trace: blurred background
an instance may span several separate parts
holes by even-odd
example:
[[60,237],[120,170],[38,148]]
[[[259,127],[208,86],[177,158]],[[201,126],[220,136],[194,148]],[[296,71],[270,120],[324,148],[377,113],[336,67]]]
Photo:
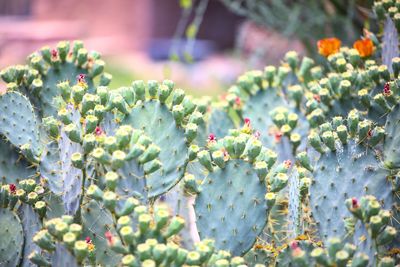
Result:
[[113,75],[112,87],[128,85],[135,79],[173,79],[178,86],[195,96],[220,94],[224,90],[244,71],[272,64],[278,64],[287,50],[297,50],[300,54],[315,56],[317,39],[336,36],[349,45],[362,34],[363,28],[376,27],[371,19],[371,0],[225,0],[29,0],[0,0],[0,68],[15,64],[23,64],[27,55],[45,45],[53,46],[60,40],[82,39],[89,50],[99,50],[107,64],[106,71]]

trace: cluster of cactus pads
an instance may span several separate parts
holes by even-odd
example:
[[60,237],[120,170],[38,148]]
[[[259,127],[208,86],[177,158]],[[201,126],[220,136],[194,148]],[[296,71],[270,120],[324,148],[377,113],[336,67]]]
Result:
[[400,263],[400,109],[400,64],[398,38],[400,27],[400,1],[383,0],[374,2],[374,9],[383,29],[382,40],[370,32],[366,37],[373,49],[367,53],[361,49],[343,47],[328,56],[323,66],[316,65],[312,59],[304,57],[301,61],[296,52],[288,52],[279,67],[267,66],[263,71],[255,70],[241,75],[221,102],[212,102],[209,98],[193,99],[171,81],[134,81],[129,87],[108,88],[112,76],[104,72],[105,64],[97,52],[88,52],[80,41],[59,43],[55,49],[45,47],[29,56],[27,65],[12,66],[2,70],[0,74],[7,87],[0,100],[0,266],[289,266],[394,266]]

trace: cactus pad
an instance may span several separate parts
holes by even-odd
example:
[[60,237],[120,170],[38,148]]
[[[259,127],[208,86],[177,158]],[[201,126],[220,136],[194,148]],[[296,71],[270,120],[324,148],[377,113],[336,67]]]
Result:
[[73,167],[71,160],[71,155],[76,152],[80,151],[80,145],[71,142],[63,132],[58,142],[53,142],[48,144],[42,158],[40,165],[40,171],[42,176],[48,180],[50,190],[54,193],[62,196],[65,210],[68,214],[74,214],[78,208],[79,204],[79,197],[81,193],[82,175],[82,171]]
[[6,137],[16,148],[26,144],[30,145],[34,156],[39,156],[41,148],[39,137],[39,128],[33,108],[28,99],[18,92],[9,92],[0,96],[0,108],[1,112],[0,117],[0,133]]
[[34,175],[35,173],[35,169],[30,167],[28,162],[24,159],[20,159],[20,156],[10,144],[3,140],[0,140],[0,180],[1,178],[0,184],[4,184],[17,183],[20,179],[25,179]]
[[185,138],[184,131],[179,128],[176,124],[173,116],[167,107],[156,100],[146,102],[133,108],[129,115],[124,119],[123,124],[128,124],[137,129],[142,129],[153,141],[157,145],[162,149],[159,157],[164,167],[156,172],[150,175],[146,179],[149,197],[154,197],[163,194],[176,184],[183,175],[186,163],[187,147],[185,143]]
[[388,115],[386,123],[385,128],[386,135],[384,145],[384,151],[385,165],[390,168],[400,168],[400,152],[399,154],[400,137],[399,133],[400,125],[399,117],[400,113],[400,105],[396,105],[389,115]]
[[197,197],[195,204],[195,209],[197,220],[197,226],[201,238],[214,238],[216,241],[216,248],[230,251],[233,255],[241,255],[250,249],[254,242],[265,226],[267,215],[267,208],[264,199],[266,192],[266,186],[259,179],[254,171],[251,164],[238,160],[230,160],[224,169],[219,169],[209,174],[204,181],[202,185],[202,190]]
[[214,108],[210,115],[208,123],[208,133],[212,133],[218,138],[222,138],[227,135],[228,135],[229,131],[229,129],[231,129],[235,128],[235,126],[232,120],[229,115],[225,110],[218,108]]
[[115,235],[115,230],[113,226],[113,219],[111,213],[107,209],[97,202],[93,200],[89,200],[82,208],[82,216],[83,220],[84,234],[92,239],[94,244],[96,247],[96,255],[97,263],[106,266],[115,266],[119,262],[120,256],[116,254],[108,247],[107,242],[105,238],[105,232],[110,231]]
[[24,242],[23,228],[20,221],[18,217],[14,212],[7,209],[0,209],[0,234],[1,238],[0,247],[0,266],[4,266],[9,267],[18,266],[21,259],[22,254],[23,250]]
[[388,172],[380,167],[380,163],[377,159],[373,150],[368,150],[363,146],[357,145],[353,141],[343,147],[343,151],[333,152],[328,152],[322,155],[315,166],[314,179],[310,188],[310,201],[312,212],[323,240],[335,236],[345,235],[344,223],[343,219],[351,215],[344,205],[346,199],[352,197],[359,198],[367,193],[375,196],[383,203],[385,208],[390,208],[393,204],[393,195],[390,182],[387,180]]

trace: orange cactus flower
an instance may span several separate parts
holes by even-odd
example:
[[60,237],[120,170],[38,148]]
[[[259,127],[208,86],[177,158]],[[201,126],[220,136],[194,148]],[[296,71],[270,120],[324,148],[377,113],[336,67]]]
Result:
[[370,56],[374,53],[375,49],[375,47],[371,39],[367,38],[366,39],[356,40],[358,41],[354,42],[353,46],[359,53],[361,57],[366,57]]
[[324,38],[326,39],[322,39],[317,42],[318,50],[319,54],[323,55],[323,56],[327,57],[340,51],[341,42],[339,39],[335,38]]

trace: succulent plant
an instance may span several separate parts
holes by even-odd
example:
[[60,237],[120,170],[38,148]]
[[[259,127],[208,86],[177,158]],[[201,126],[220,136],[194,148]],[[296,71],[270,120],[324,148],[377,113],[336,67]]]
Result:
[[[54,51],[46,47],[30,56],[28,65],[12,66],[2,71],[0,76],[7,84],[7,91],[0,96],[0,237],[0,266],[181,266],[393,266],[399,263],[398,251],[400,164],[398,131],[400,111],[399,94],[400,59],[396,53],[399,24],[397,1],[375,1],[374,9],[380,21],[385,22],[383,42],[371,33],[355,43],[354,48],[340,47],[340,41],[330,38],[318,43],[320,53],[328,58],[322,67],[306,56],[301,61],[296,52],[288,52],[280,67],[267,66],[263,71],[250,71],[241,76],[220,102],[211,102],[209,98],[193,99],[171,81],[134,81],[129,87],[108,88],[111,77],[104,72],[104,63],[97,52],[88,53],[79,41],[72,43],[60,42]],[[387,42],[394,46],[388,51]]]

